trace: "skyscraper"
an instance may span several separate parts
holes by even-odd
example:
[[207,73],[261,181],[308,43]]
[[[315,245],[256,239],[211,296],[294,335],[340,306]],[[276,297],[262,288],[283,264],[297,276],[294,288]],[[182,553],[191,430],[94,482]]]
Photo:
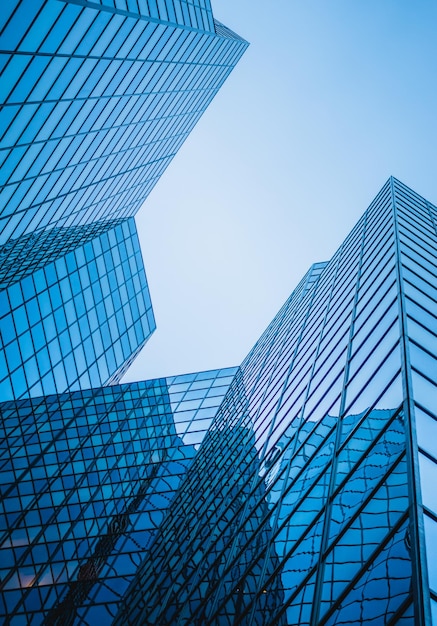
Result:
[[1,184],[0,205],[0,243],[40,229],[75,226],[101,220],[125,218],[135,214],[249,44],[213,19],[209,0],[194,3],[184,0],[156,1],[119,0],[98,2],[69,0],[20,0],[2,6],[0,25],[3,29],[1,47],[3,108],[0,113]]
[[437,411],[437,316],[437,208],[391,177],[329,263],[313,266],[243,362],[138,572],[121,605],[115,624],[257,624],[322,625],[394,624],[425,625],[436,623],[437,587],[434,553],[437,530],[437,508],[435,499]]
[[117,610],[119,602],[136,571],[188,466],[192,460],[219,405],[231,384],[237,367],[143,382],[109,386],[61,394],[0,403],[1,420],[0,429],[0,482],[2,494],[0,505],[0,620],[2,624],[50,624],[54,625],[110,623]]
[[5,4],[1,12],[2,105],[0,114],[0,398],[4,400],[117,383],[156,327],[133,217],[249,44],[214,19],[209,2],[116,0],[100,3],[70,0],[21,0]]

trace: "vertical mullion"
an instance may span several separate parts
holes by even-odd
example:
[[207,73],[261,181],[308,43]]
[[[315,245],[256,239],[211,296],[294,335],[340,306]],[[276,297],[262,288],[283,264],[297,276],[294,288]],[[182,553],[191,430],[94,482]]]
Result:
[[395,240],[396,276],[398,287],[398,315],[401,339],[400,344],[402,381],[404,396],[404,409],[406,436],[407,471],[410,506],[410,525],[412,556],[412,581],[415,609],[415,626],[426,626],[432,623],[429,595],[428,574],[426,565],[425,540],[421,497],[417,437],[416,433],[413,391],[410,363],[405,298],[402,270],[402,256],[400,245],[396,199],[395,182],[392,176],[390,180]]

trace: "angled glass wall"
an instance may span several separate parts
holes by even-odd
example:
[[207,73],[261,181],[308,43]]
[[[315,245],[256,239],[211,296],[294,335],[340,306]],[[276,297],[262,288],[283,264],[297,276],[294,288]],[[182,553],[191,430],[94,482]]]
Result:
[[427,625],[431,624],[435,601],[435,570],[432,558],[437,522],[434,491],[436,456],[432,443],[436,422],[434,363],[435,310],[433,294],[436,273],[436,208],[394,180],[390,178],[330,262],[311,269],[246,358],[170,508],[145,559],[125,597],[114,625],[155,624],[268,625]]
[[[187,0],[172,0],[168,1],[150,0],[146,2],[138,2],[130,0],[98,0],[101,5],[117,9],[121,11],[128,11],[142,16],[156,19],[165,22],[170,22],[207,31],[214,32],[214,20],[212,13],[211,4],[209,0],[198,0],[194,3]],[[85,0],[87,4],[96,4],[91,1]]]
[[3,30],[0,42],[3,95],[0,116],[0,244],[41,229],[76,226],[100,220],[130,217],[136,213],[249,44],[228,29],[214,22],[208,0],[193,3],[185,0],[150,2],[127,0],[96,2],[65,0],[20,0],[6,5],[1,10],[0,25]]
[[116,612],[119,601],[140,564],[187,469],[238,368],[219,370],[16,401],[1,403],[0,482],[3,496],[0,505],[0,618],[3,624],[110,624]]
[[399,242],[398,251],[402,281],[402,321],[405,331],[405,354],[408,364],[405,374],[405,385],[409,392],[411,457],[413,462],[411,479],[415,489],[413,502],[417,510],[418,540],[422,539],[421,534],[424,530],[425,545],[422,549],[420,567],[417,573],[418,583],[430,588],[432,623],[437,625],[437,568],[434,556],[437,539],[437,503],[435,492],[437,461],[437,354],[437,208],[400,182],[392,180],[392,191],[396,208],[397,228]]
[[12,240],[0,250],[0,400],[57,393],[118,382],[156,327],[134,219],[130,218],[77,227],[54,229]]

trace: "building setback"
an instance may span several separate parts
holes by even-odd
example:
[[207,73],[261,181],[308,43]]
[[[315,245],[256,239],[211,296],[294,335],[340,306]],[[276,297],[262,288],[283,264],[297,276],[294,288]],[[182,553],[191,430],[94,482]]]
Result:
[[2,400],[32,397],[110,384],[118,382],[156,327],[134,217],[121,220],[100,221],[83,226],[56,228],[21,237],[4,246],[4,260],[0,272],[0,330],[3,340],[0,356],[0,396]]
[[178,0],[165,2],[48,0],[7,2],[1,13],[0,65],[2,72],[0,119],[0,399],[4,400],[84,389],[118,382],[154,330],[155,322],[133,217],[249,44],[213,18],[209,0],[194,3]]

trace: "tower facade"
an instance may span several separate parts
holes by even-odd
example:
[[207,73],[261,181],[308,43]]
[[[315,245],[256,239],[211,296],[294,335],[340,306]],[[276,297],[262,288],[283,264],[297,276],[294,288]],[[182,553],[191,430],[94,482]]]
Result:
[[11,240],[4,248],[3,258],[0,262],[0,333],[2,344],[0,350],[0,399],[4,400],[38,396],[117,383],[156,327],[134,218],[122,220],[103,221],[69,228],[54,228]]
[[235,375],[237,367],[129,384],[116,385],[0,403],[0,480],[2,495],[0,506],[0,622],[12,625],[23,623],[65,626],[69,624],[110,624],[117,611],[120,600],[138,568],[174,495]]
[[34,397],[117,383],[156,327],[133,217],[249,44],[213,18],[210,2],[116,0],[99,2],[68,0],[21,0],[7,3],[0,13],[2,85],[0,115],[0,400]]
[[436,305],[437,299],[437,208],[391,177],[329,263],[314,266],[282,308],[243,363],[158,532],[154,542],[121,605],[115,624],[287,624],[291,625],[432,624],[436,619],[436,571],[433,557],[437,528],[437,511],[435,498],[437,413]]
[[101,220],[125,218],[135,214],[247,47],[248,43],[214,20],[209,0],[194,3],[181,0],[142,2],[123,0],[97,2],[69,0],[22,0],[4,5],[1,17],[2,108],[0,115],[1,190],[0,195],[0,244],[41,229],[75,226]]

